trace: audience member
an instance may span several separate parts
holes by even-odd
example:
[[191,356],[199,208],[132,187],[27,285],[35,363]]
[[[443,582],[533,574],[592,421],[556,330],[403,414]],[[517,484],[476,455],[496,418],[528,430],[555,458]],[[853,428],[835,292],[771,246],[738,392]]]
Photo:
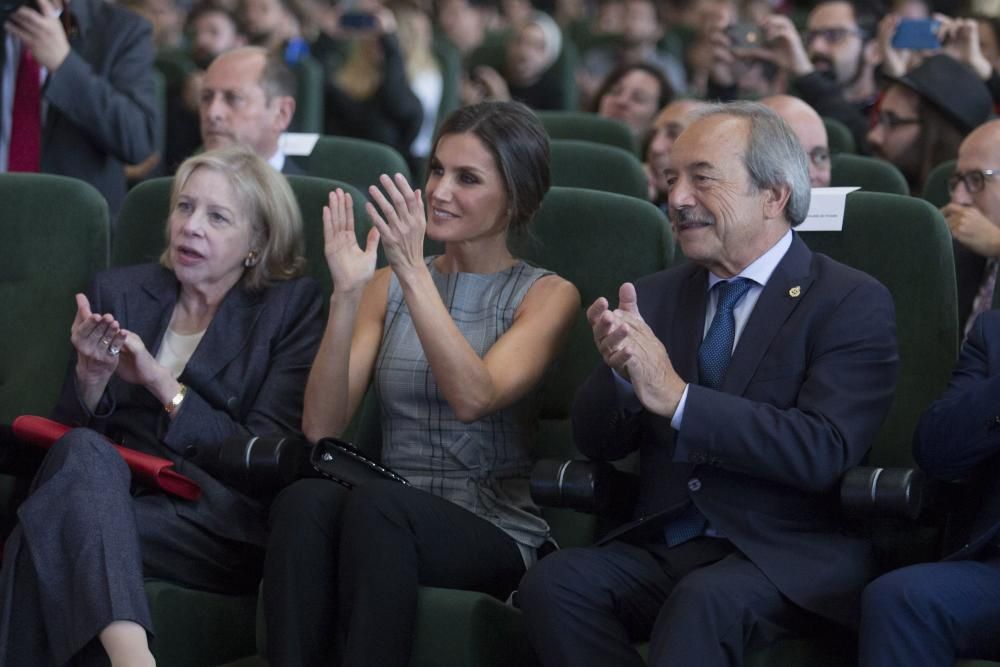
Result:
[[295,112],[295,77],[281,60],[260,47],[243,47],[226,52],[215,59],[206,71],[202,85],[200,104],[201,132],[203,144],[208,150],[234,144],[245,144],[280,172],[287,174],[304,174],[302,168],[284,154],[279,145],[279,137],[287,128]]
[[470,104],[485,100],[517,100],[536,110],[560,110],[568,108],[564,88],[553,66],[560,54],[562,46],[562,34],[559,27],[552,18],[541,12],[534,12],[528,20],[513,29],[507,42],[505,65],[502,73],[491,67],[485,66],[476,67],[467,83],[463,86],[463,103]]
[[252,44],[263,47],[270,53],[282,58],[287,64],[292,65],[309,55],[309,46],[302,34],[301,21],[286,0],[241,0],[240,16]]
[[[257,591],[265,536],[265,506],[213,477],[219,444],[227,438],[298,433],[307,371],[321,337],[321,297],[316,281],[298,277],[304,262],[301,220],[297,203],[286,181],[245,148],[229,148],[200,154],[183,163],[174,181],[168,227],[169,244],[159,263],[119,268],[98,274],[87,295],[77,294],[77,313],[69,336],[75,352],[53,418],[76,427],[55,443],[37,472],[29,498],[18,508],[19,523],[5,545],[0,588],[5,613],[0,616],[0,663],[7,665],[72,664],[154,665],[147,638],[153,631],[143,577],[163,578],[199,589],[228,593]],[[106,437],[139,451],[171,460],[202,489],[198,500],[179,500],[151,487],[134,494],[129,469]]]
[[179,84],[168,87],[165,162],[167,169],[171,172],[185,159],[196,151],[201,144],[200,115],[201,88],[205,71],[215,58],[225,52],[246,45],[246,37],[237,17],[216,0],[202,0],[191,8],[187,17],[187,29],[191,39],[189,54],[196,68],[187,74]]
[[786,95],[779,95],[762,99],[761,103],[775,111],[789,126],[798,139],[809,161],[809,174],[812,187],[829,187],[831,178],[831,161],[826,128],[821,118],[813,108],[798,98]]
[[[1000,452],[1000,430],[996,429],[997,399],[1000,389],[1000,312],[989,310],[975,319],[946,392],[923,414],[914,436],[913,455],[919,466],[932,477],[946,481],[966,479],[976,490],[977,503],[968,533],[961,535],[963,547],[947,556],[944,562],[919,564],[893,571],[872,582],[864,591],[859,648],[861,667],[896,667],[900,665],[920,665],[926,667],[952,667],[960,657],[1000,661],[1000,635],[995,631],[1000,620],[1000,571],[998,567],[997,537],[1000,526],[1000,472],[997,465]],[[994,156],[998,142],[993,138]]]
[[810,198],[807,162],[800,144],[775,113],[758,104],[740,103],[702,110],[674,144],[668,175],[670,212],[675,236],[690,263],[620,287],[616,310],[600,297],[586,312],[603,360],[579,390],[572,408],[573,437],[583,454],[608,461],[639,451],[640,487],[634,520],[604,536],[599,546],[556,551],[527,572],[518,593],[533,646],[544,665],[644,665],[631,641],[651,637],[648,665],[741,665],[745,649],[827,619],[849,627],[857,623],[860,592],[874,572],[869,540],[848,528],[839,510],[839,477],[863,459],[891,403],[898,365],[893,304],[889,291],[870,277],[811,251],[791,229],[805,218]]
[[498,20],[496,5],[488,0],[438,0],[436,12],[438,22],[446,37],[458,50],[464,59],[483,43],[488,30]]
[[666,170],[671,166],[670,158],[673,144],[687,126],[691,113],[703,107],[705,103],[696,100],[680,99],[669,103],[657,116],[653,124],[653,132],[646,151],[646,168],[650,181],[650,200],[666,211],[668,190]]
[[650,130],[652,122],[658,111],[672,101],[673,91],[658,69],[653,66],[644,64],[624,65],[610,73],[596,94],[593,110],[601,116],[618,120],[628,125],[639,144],[643,143]]
[[851,130],[862,153],[866,151],[865,137],[869,126],[868,118],[878,94],[874,71],[878,61],[878,46],[874,37],[878,17],[873,3],[844,0],[820,0],[808,15],[805,36],[801,37],[788,17],[775,14],[764,23],[765,42],[792,76],[790,82],[801,98],[822,116],[840,120]]
[[202,0],[198,4],[194,5],[187,16],[188,31],[191,36],[190,54],[193,61],[200,70],[205,70],[215,58],[225,52],[246,45],[245,31],[237,16],[227,10],[216,0]]
[[931,169],[938,164],[956,157],[962,139],[992,115],[991,97],[984,84],[968,67],[946,55],[938,54],[928,58],[907,74],[892,79],[880,102],[876,123],[868,133],[867,140],[873,154],[896,165],[906,178],[913,193],[919,193]]
[[687,87],[685,69],[673,54],[658,49],[658,42],[663,37],[664,29],[652,0],[623,0],[623,22],[621,36],[622,43],[620,48],[596,47],[583,53],[578,79],[583,100],[593,100],[598,86],[613,70],[624,65],[647,64],[659,70],[661,74],[669,83],[672,90],[683,93]]
[[397,23],[392,12],[383,8],[376,12],[373,27],[347,31],[344,36],[350,53],[343,65],[329,76],[326,84],[325,133],[371,140],[389,145],[413,163],[410,149],[421,129],[423,114],[421,102],[410,86],[402,53],[396,34]]
[[955,242],[955,260],[957,284],[959,324],[967,333],[978,315],[991,307],[997,275],[997,266],[1000,255],[1000,192],[997,179],[1000,174],[1000,121],[993,120],[983,125],[974,131],[963,141],[959,150],[956,171],[948,183],[951,200],[942,210]]
[[[368,191],[376,204],[366,206],[375,226],[363,252],[356,242],[351,197],[337,190],[324,213],[326,255],[334,284],[327,330],[306,385],[305,433],[312,440],[342,433],[373,380],[382,408],[382,461],[409,480],[411,487],[388,481],[368,483],[350,490],[323,480],[302,480],[285,489],[272,506],[264,588],[268,658],[273,665],[329,664],[339,628],[344,639],[341,665],[399,667],[409,663],[419,584],[479,590],[505,600],[548,539],[549,528],[528,496],[528,477],[532,464],[529,446],[537,417],[536,387],[579,313],[579,296],[571,283],[509,255],[507,234],[526,230],[549,184],[548,139],[537,117],[522,104],[489,102],[457,110],[442,125],[432,154],[426,186],[428,221],[421,191],[414,192],[401,176],[385,177]],[[423,258],[424,231],[445,245],[443,256]],[[375,271],[376,247],[381,239],[389,267]]]
[[[459,84],[457,74],[441,66],[435,54],[433,25],[428,14],[414,7],[399,5],[393,9],[397,19],[398,27],[397,34],[404,61],[409,87],[420,102],[423,114],[419,132],[409,148],[409,152],[415,160],[424,161],[429,155],[446,87]],[[455,80],[446,81],[449,76]]]
[[37,11],[30,2],[13,13],[3,25],[3,47],[0,58],[0,171],[42,172],[74,177],[90,183],[106,197],[113,219],[116,215],[126,191],[124,164],[138,164],[154,153],[158,119],[153,70],[154,50],[150,25],[137,15],[102,0],[73,0],[71,8],[60,0],[37,0]]

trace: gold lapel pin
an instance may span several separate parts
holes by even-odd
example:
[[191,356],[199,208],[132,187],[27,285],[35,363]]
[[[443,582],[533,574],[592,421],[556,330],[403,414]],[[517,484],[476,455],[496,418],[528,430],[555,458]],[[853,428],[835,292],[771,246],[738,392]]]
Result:
[[799,297],[801,293],[801,289],[800,286],[795,286],[789,289],[788,294],[790,297],[795,298]]

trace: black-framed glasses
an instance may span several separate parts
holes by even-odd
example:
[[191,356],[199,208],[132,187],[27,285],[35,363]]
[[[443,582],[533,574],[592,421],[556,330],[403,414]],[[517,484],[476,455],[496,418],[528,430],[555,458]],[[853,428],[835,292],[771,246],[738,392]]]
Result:
[[971,170],[964,172],[956,172],[949,177],[947,181],[947,185],[949,193],[953,192],[957,189],[959,182],[964,183],[966,190],[971,194],[975,194],[983,190],[986,184],[986,180],[995,176],[1000,175],[1000,169],[987,169],[985,170]]
[[806,46],[810,45],[817,39],[822,38],[826,43],[834,45],[839,44],[851,36],[857,36],[863,38],[864,34],[862,30],[842,27],[807,30],[802,33],[803,41]]
[[875,119],[876,124],[888,130],[893,130],[906,125],[917,124],[922,123],[921,119],[916,117],[910,118],[906,118],[900,117],[891,111],[879,111]]
[[818,168],[823,168],[830,164],[830,155],[829,150],[825,147],[817,146],[807,153],[811,163]]

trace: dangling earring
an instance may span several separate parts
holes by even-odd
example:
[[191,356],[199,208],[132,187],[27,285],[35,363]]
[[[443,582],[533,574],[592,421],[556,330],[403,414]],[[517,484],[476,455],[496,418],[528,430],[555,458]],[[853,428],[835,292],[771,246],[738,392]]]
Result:
[[244,266],[247,268],[252,268],[257,264],[258,260],[258,252],[255,250],[250,250],[247,255],[244,261]]

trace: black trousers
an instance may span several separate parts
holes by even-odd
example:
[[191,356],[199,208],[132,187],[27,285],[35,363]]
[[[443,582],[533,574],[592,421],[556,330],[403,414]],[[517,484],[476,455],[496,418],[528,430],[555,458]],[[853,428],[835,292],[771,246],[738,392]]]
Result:
[[144,576],[159,577],[194,587],[230,593],[257,585],[262,557],[260,547],[223,540],[178,515],[169,499],[159,493],[133,496],[130,489],[131,473],[121,457],[103,437],[88,429],[75,429],[55,443],[45,458],[33,482],[30,495],[18,510],[19,523],[6,544],[0,580],[0,666],[45,664],[100,665],[108,662],[96,635],[113,621],[130,620],[154,632],[144,588]]
[[419,585],[476,590],[505,600],[524,573],[524,561],[515,542],[493,524],[458,506],[437,496],[389,481],[372,483],[350,491],[326,480],[302,480],[283,490],[271,508],[271,530],[264,571],[264,598],[268,637],[266,651],[270,664],[284,667],[329,665],[339,648],[343,665],[391,667],[407,665],[412,646]]
[[591,666],[642,667],[646,664],[631,643],[650,639],[649,666],[694,667],[742,665],[746,645],[768,642],[814,621],[816,617],[785,599],[761,571],[727,541],[703,536],[669,549],[665,544],[636,545],[615,541],[603,546],[561,550],[541,561],[526,574],[517,594],[532,643],[544,667],[566,666],[581,667]]

